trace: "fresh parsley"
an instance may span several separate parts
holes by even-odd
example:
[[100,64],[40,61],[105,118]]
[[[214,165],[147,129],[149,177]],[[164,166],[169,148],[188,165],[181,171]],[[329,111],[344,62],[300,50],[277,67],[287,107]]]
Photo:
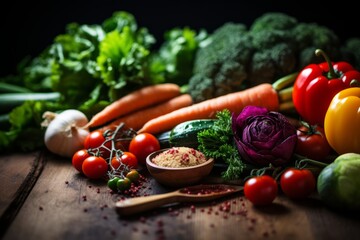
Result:
[[233,138],[233,134],[231,126],[231,114],[229,110],[225,109],[226,110],[219,111],[216,116],[217,120],[212,128],[201,131],[197,135],[199,144],[198,149],[203,152],[207,156],[213,158],[216,160],[220,160],[224,161],[228,165],[227,170],[222,173],[222,177],[226,180],[231,180],[240,179],[242,174],[246,168],[246,164],[242,161],[234,142]]

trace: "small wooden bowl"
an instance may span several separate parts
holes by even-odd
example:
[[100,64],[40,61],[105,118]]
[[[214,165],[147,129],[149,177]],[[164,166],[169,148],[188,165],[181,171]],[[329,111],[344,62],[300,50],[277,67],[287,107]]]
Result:
[[149,172],[154,178],[158,182],[163,185],[171,187],[180,187],[189,186],[194,184],[198,182],[208,175],[209,175],[214,165],[214,159],[209,159],[205,162],[201,164],[193,166],[187,167],[171,168],[173,167],[165,167],[157,165],[152,162],[152,159],[159,154],[169,149],[170,148],[166,148],[152,153],[147,157],[146,161],[146,165]]

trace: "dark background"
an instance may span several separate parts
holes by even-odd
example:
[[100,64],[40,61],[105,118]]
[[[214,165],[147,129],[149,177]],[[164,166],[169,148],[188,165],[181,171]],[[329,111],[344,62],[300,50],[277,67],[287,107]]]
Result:
[[18,62],[26,56],[37,56],[44,48],[52,43],[54,37],[65,32],[65,26],[71,22],[77,22],[81,24],[100,24],[114,12],[122,10],[132,13],[135,17],[139,26],[146,27],[161,43],[164,32],[171,28],[188,26],[196,30],[204,28],[210,32],[228,21],[241,22],[247,25],[251,24],[255,18],[266,12],[273,11],[280,11],[296,17],[300,22],[313,22],[330,27],[344,42],[347,38],[359,36],[359,10],[346,0],[340,1],[335,5],[313,1],[271,1],[249,0],[245,1],[237,0],[229,1],[225,0],[217,1],[185,1],[117,0],[55,0],[41,1],[37,0],[27,1],[12,0],[5,6],[1,6],[0,23],[0,48],[1,52],[0,59],[0,77],[9,74],[15,73]]

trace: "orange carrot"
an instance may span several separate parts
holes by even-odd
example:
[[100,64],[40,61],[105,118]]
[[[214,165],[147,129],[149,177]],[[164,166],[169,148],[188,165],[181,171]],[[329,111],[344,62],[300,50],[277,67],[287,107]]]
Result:
[[188,106],[192,105],[192,97],[188,94],[183,94],[173,98],[164,102],[158,104],[154,106],[151,106],[147,108],[139,110],[119,118],[112,122],[108,125],[103,128],[103,130],[111,129],[115,126],[119,125],[120,123],[124,123],[127,127],[135,130],[139,130],[146,122],[152,119],[168,113],[175,110]]
[[277,92],[273,88],[271,84],[264,83],[245,90],[225,95],[198,103],[173,111],[169,113],[153,119],[144,124],[144,126],[137,132],[140,133],[145,132],[155,134],[170,130],[178,124],[190,120],[215,118],[217,112],[226,109],[232,112],[240,113],[243,108],[248,105],[261,106],[268,108],[270,111],[279,109],[279,101]]
[[175,97],[181,94],[179,86],[175,84],[171,83],[163,83],[144,87],[140,89],[130,93],[119,99],[115,101],[106,107],[101,111],[92,117],[86,127],[91,128],[100,126],[105,124],[113,120],[131,112],[136,111],[145,107],[165,101]]

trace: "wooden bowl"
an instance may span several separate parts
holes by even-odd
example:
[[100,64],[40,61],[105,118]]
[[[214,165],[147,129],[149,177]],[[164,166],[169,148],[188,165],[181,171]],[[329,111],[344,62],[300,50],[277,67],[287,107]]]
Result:
[[208,175],[209,175],[214,165],[214,159],[209,159],[205,162],[201,164],[193,166],[173,168],[174,167],[165,167],[157,165],[152,162],[152,159],[162,152],[167,150],[170,148],[166,148],[152,153],[147,157],[146,161],[146,165],[149,172],[154,178],[158,182],[163,185],[171,187],[180,187],[189,186],[194,184],[198,182]]

